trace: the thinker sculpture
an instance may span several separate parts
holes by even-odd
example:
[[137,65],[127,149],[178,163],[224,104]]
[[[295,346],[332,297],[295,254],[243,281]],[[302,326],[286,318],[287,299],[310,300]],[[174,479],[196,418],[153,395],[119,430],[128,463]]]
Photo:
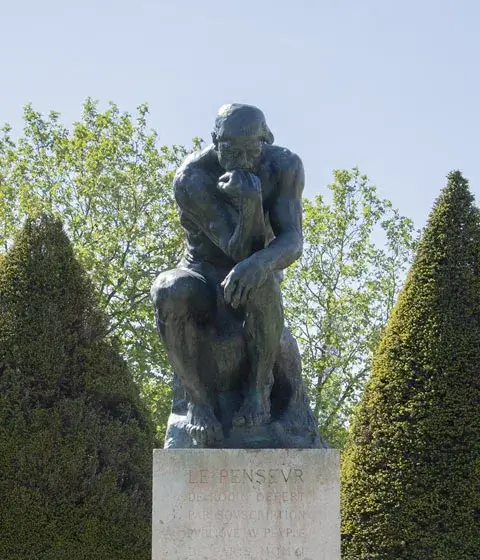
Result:
[[275,448],[296,447],[311,448],[324,446],[318,435],[317,423],[310,409],[301,375],[301,363],[296,341],[285,327],[280,286],[282,270],[298,259],[302,251],[302,220],[301,197],[304,185],[304,173],[301,159],[287,149],[273,145],[273,136],[261,111],[253,106],[234,104],[221,107],[216,119],[212,145],[188,157],[175,176],[174,189],[182,224],[188,237],[186,253],[176,269],[164,272],[154,282],[151,292],[157,326],[175,373],[174,400],[167,430],[166,447],[181,448],[198,447]]

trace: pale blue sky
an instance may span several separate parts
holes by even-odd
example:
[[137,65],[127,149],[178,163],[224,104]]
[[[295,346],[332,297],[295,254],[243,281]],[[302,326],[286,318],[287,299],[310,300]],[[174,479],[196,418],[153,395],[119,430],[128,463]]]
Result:
[[23,105],[30,101],[38,111],[59,110],[67,124],[79,118],[83,100],[89,95],[103,104],[112,99],[124,110],[134,112],[136,106],[147,100],[151,108],[151,125],[159,131],[162,143],[188,143],[196,135],[208,140],[216,111],[222,104],[236,101],[252,103],[263,109],[277,142],[297,152],[305,162],[308,197],[324,191],[334,168],[360,167],[378,187],[381,195],[390,198],[402,213],[413,218],[417,226],[422,226],[449,170],[459,167],[470,180],[473,192],[480,194],[480,2],[476,0],[361,0],[201,0],[78,0],[0,0],[0,123],[8,122],[18,129]]

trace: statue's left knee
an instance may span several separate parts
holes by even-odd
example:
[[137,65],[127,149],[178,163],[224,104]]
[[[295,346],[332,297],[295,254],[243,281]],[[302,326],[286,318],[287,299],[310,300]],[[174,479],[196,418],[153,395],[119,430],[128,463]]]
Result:
[[267,277],[266,281],[258,288],[250,293],[249,301],[250,307],[259,307],[271,309],[282,309],[282,301],[279,277],[275,273],[270,273]]

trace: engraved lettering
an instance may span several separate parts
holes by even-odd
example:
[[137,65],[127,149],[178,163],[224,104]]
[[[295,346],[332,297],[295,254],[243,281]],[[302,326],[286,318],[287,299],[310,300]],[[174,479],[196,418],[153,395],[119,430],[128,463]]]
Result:
[[[238,469],[232,469],[231,472],[231,482],[235,484],[242,483],[241,476],[240,476],[242,471]],[[244,471],[243,471],[244,473],[246,472]]]
[[257,481],[259,484],[263,484],[265,481],[265,469],[257,469],[256,472]]
[[295,471],[296,476],[302,483],[304,482],[302,476],[303,478],[303,473],[302,469],[300,469],[296,468]]
[[249,482],[261,485],[266,483],[273,485],[280,483],[288,483],[293,481],[302,483],[304,482],[302,469],[295,468],[267,469],[260,468],[258,469],[224,469],[217,471],[215,470],[201,469],[197,471],[189,470],[188,481],[191,484],[205,484],[210,483],[217,484],[227,484],[225,483],[239,484]]
[[276,473],[280,472],[279,471],[278,469],[269,469],[269,483],[270,485],[276,483]]

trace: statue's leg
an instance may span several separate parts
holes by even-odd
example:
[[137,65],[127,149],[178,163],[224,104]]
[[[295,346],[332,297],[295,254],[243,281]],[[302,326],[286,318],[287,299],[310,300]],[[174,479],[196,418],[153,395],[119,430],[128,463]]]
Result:
[[211,319],[215,310],[216,295],[214,290],[200,274],[184,269],[177,269],[161,273],[152,286],[151,296],[155,309],[156,325],[174,370],[180,379],[186,391],[188,401],[187,430],[199,445],[209,445],[222,439],[222,428],[215,416],[211,394],[202,381],[200,373],[202,367],[200,350],[202,342],[200,334],[204,324]]
[[256,292],[251,294],[245,308],[245,318],[244,327],[248,354],[251,366],[250,375],[246,382],[244,403],[236,414],[233,423],[238,426],[245,424],[261,424],[270,421],[270,398],[273,381],[273,367],[278,351],[280,339],[284,324],[283,309],[278,275],[271,273],[267,280]]
[[282,438],[286,447],[319,448],[328,448],[327,444],[321,439],[318,429],[318,422],[310,406],[305,384],[302,377],[302,370],[301,357],[296,339],[288,329],[284,328],[282,334],[278,352],[273,370],[274,380],[271,397],[272,409],[272,417],[283,429]]

